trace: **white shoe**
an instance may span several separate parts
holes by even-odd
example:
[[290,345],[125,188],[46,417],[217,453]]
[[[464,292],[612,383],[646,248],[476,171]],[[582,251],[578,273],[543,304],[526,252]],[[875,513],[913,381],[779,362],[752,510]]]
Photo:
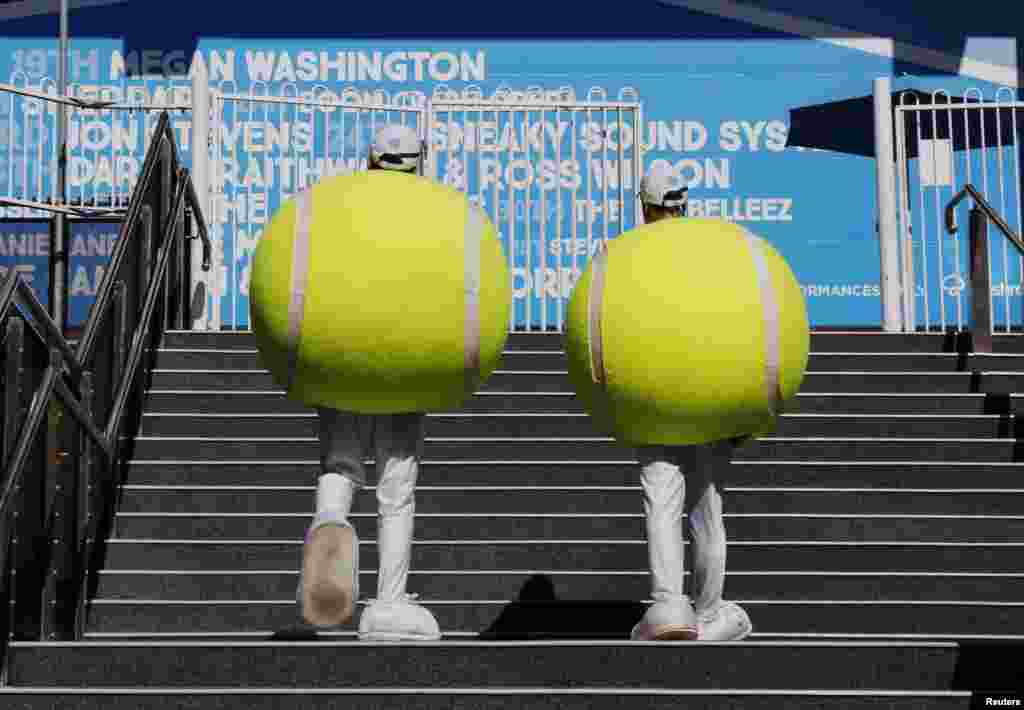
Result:
[[752,631],[752,625],[748,615],[742,607],[732,602],[720,602],[719,604],[701,614],[699,620],[699,641],[738,641],[749,635]]
[[342,625],[352,617],[358,595],[358,538],[352,525],[346,521],[321,522],[315,521],[307,535],[303,551],[303,562],[297,594],[303,620],[316,627],[334,627]]
[[415,601],[417,594],[407,594],[398,599],[387,601],[378,599],[372,600],[362,613],[359,629],[359,639],[366,641],[436,641],[442,637],[435,617],[430,611]]
[[698,638],[698,621],[690,600],[686,596],[675,598],[668,598],[657,601],[648,608],[640,622],[632,630],[631,639],[635,641],[692,641]]

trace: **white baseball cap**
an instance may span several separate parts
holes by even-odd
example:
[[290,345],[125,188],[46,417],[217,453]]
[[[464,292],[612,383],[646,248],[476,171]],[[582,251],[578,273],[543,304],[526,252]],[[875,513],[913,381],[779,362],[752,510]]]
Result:
[[686,205],[688,188],[677,171],[668,164],[663,162],[653,164],[640,182],[640,197],[643,202],[652,205],[667,207],[680,207]]
[[417,134],[411,127],[398,124],[389,124],[378,130],[371,148],[371,159],[379,167],[383,169],[410,172],[418,168],[422,152],[422,144]]

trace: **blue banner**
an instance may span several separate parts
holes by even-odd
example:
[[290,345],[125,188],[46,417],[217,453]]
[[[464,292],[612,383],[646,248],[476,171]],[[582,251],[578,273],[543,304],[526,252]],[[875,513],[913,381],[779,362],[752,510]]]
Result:
[[18,272],[25,282],[29,284],[44,307],[48,305],[50,237],[50,222],[46,220],[23,221],[17,220],[0,220],[0,278],[6,279],[11,270]]
[[[384,97],[415,102],[444,95],[492,97],[503,92],[541,91],[586,98],[641,102],[640,132],[617,127],[614,112],[593,115],[530,111],[526,127],[479,111],[456,112],[426,129],[443,181],[469,185],[512,242],[504,244],[514,270],[517,324],[558,324],[554,296],[567,296],[595,238],[630,226],[638,177],[623,169],[640,146],[645,167],[662,160],[679,169],[690,188],[690,214],[722,217],[739,222],[774,245],[787,260],[802,285],[813,326],[878,326],[881,320],[879,243],[876,228],[875,163],[868,158],[786,147],[790,109],[871,94],[873,78],[893,75],[894,60],[826,42],[799,39],[600,41],[427,41],[203,39],[198,46],[213,88],[226,93],[331,99]],[[285,199],[318,177],[363,166],[372,124],[359,126],[344,111],[286,107],[259,108],[236,101],[215,118],[222,144],[216,169],[219,194],[214,234],[223,257],[221,319],[227,327],[248,327],[248,270],[262,229]],[[126,119],[81,115],[70,121],[70,197],[121,196],[140,166],[153,120],[140,113]],[[85,39],[76,41],[69,76],[78,95],[133,101],[191,103],[189,80],[129,80],[129,72],[180,68],[190,57],[124,51],[120,42]],[[13,141],[0,140],[0,190],[19,196],[47,195],[52,185],[52,147],[35,129],[14,130]],[[926,262],[951,274],[966,256],[933,228],[917,247],[918,311],[934,317],[957,312],[956,293],[930,293],[922,279]],[[51,40],[0,41],[0,76],[34,86],[55,73]],[[85,299],[102,265],[98,240],[69,273],[70,297]],[[995,87],[957,77],[894,80],[894,88],[942,88],[955,95],[972,86],[992,98]],[[171,117],[183,160],[189,164],[195,139],[187,112]],[[38,115],[0,100],[0,137],[11,138],[10,126]],[[45,287],[45,273],[27,247],[1,263],[21,266]],[[621,189],[627,195],[626,215],[604,212],[604,189],[615,195]],[[935,207],[911,203],[914,220],[930,220]],[[1007,288],[1020,289],[1020,268],[1013,262]],[[9,207],[4,216],[26,216]],[[38,126],[50,125],[45,110]]]
[[[70,241],[68,245],[68,273],[67,282],[68,326],[72,328],[82,327],[87,320],[100,283],[112,255],[118,236],[118,224],[105,222],[87,222],[72,220],[70,224]],[[49,290],[50,222],[44,220],[26,221],[0,220],[0,276],[6,277],[10,269],[18,271],[31,287],[44,307],[48,306]]]

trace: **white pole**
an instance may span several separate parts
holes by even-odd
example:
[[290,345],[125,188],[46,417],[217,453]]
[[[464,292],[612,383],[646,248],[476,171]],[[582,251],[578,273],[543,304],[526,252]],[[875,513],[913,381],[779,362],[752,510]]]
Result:
[[[192,180],[201,203],[211,240],[216,243],[221,235],[212,220],[213,212],[211,208],[209,136],[210,102],[210,88],[207,68],[198,49],[195,54],[192,81]],[[191,283],[205,294],[201,304],[201,312],[193,315],[194,321],[191,327],[196,330],[209,330],[216,319],[214,314],[219,312],[219,300],[214,293],[218,279],[213,278],[215,264],[211,264],[211,272],[202,271],[202,241],[195,238],[192,242],[191,267]]]
[[905,325],[902,319],[899,259],[899,243],[897,227],[897,205],[895,172],[893,116],[891,93],[891,80],[887,77],[874,79],[874,129],[879,238],[881,263],[881,293],[883,328],[885,332],[901,332]]

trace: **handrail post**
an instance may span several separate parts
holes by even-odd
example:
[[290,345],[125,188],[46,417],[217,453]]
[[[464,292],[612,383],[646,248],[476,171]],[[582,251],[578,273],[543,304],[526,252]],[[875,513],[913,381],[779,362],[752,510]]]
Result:
[[[44,588],[44,638],[51,640],[66,640],[68,633],[67,617],[70,606],[69,592],[74,586],[68,583],[73,581],[76,543],[75,534],[76,529],[75,500],[76,486],[74,473],[68,474],[68,467],[58,456],[47,463],[56,469],[52,490],[48,491],[52,501],[52,529],[48,531],[50,542],[49,563]],[[72,426],[66,420],[56,433],[56,444],[58,451],[62,440],[66,440],[67,431],[63,426]],[[51,352],[51,366],[60,367],[61,363],[60,352],[54,348]]]
[[[24,419],[22,387],[24,387],[23,376],[25,322],[17,314],[10,314],[7,319],[4,348],[5,385],[3,395],[3,419],[1,471],[6,470],[8,462],[15,452],[20,426]],[[18,547],[15,541],[24,521],[18,519],[19,511],[15,509],[8,518],[0,513],[0,583],[4,588],[0,601],[4,601],[2,632],[13,637],[16,627],[13,611],[17,598],[17,585]],[[0,647],[6,647],[8,639],[4,638],[0,640]],[[6,481],[0,480],[0,486],[6,486]]]
[[12,315],[8,319],[5,337],[5,376],[2,448],[2,463],[4,468],[14,452],[18,436],[19,425],[23,418],[21,409],[22,371],[25,323],[20,316]]
[[[116,282],[113,287],[114,293],[112,307],[112,321],[111,330],[114,341],[111,351],[112,356],[110,364],[112,385],[120,381],[126,361],[126,342],[129,319],[127,297],[127,288],[124,280]],[[112,411],[112,396],[107,395],[111,402]],[[109,415],[109,411],[104,413]]]
[[137,284],[135,289],[137,302],[133,304],[135,312],[129,312],[129,330],[138,316],[138,312],[141,308],[141,296],[147,292],[150,285],[150,279],[152,268],[151,264],[153,256],[156,250],[154,246],[155,232],[154,223],[158,218],[154,209],[149,205],[144,205],[140,210],[139,228],[141,235],[133,237],[138,240],[140,250],[137,268],[138,276]]
[[[53,369],[53,356],[34,337],[30,329],[26,329],[20,365],[22,388],[18,403],[20,417],[15,450],[4,464],[16,478],[12,490],[14,519],[12,545],[12,587],[14,619],[13,630],[15,638],[22,640],[39,640],[44,625],[43,588],[46,572],[42,562],[47,558],[48,539],[45,525],[47,465],[46,429],[43,422],[30,439],[29,425],[38,417],[46,415],[42,411],[49,403],[40,396]],[[20,456],[21,464],[12,468]],[[17,478],[19,467],[22,475]]]
[[945,227],[948,234],[955,234],[957,230],[956,208],[962,200],[969,197],[975,202],[970,212],[969,237],[972,314],[971,336],[974,352],[991,353],[993,345],[992,310],[987,231],[989,220],[1017,250],[1024,257],[1024,239],[1017,235],[973,185],[968,183],[947,204],[945,211]]
[[970,234],[970,259],[972,314],[972,326],[971,330],[974,353],[991,353],[993,345],[990,283],[986,216],[980,208],[976,206],[970,210],[969,230]]
[[[75,545],[76,558],[74,568],[77,585],[75,592],[75,609],[72,632],[74,640],[81,640],[84,636],[86,605],[90,580],[90,564],[93,548],[92,534],[94,517],[92,512],[93,478],[93,459],[95,448],[84,431],[79,434],[78,460],[76,464],[77,507]],[[83,409],[89,416],[95,416],[95,410],[93,406],[93,376],[91,371],[87,371],[82,375],[80,396]]]

